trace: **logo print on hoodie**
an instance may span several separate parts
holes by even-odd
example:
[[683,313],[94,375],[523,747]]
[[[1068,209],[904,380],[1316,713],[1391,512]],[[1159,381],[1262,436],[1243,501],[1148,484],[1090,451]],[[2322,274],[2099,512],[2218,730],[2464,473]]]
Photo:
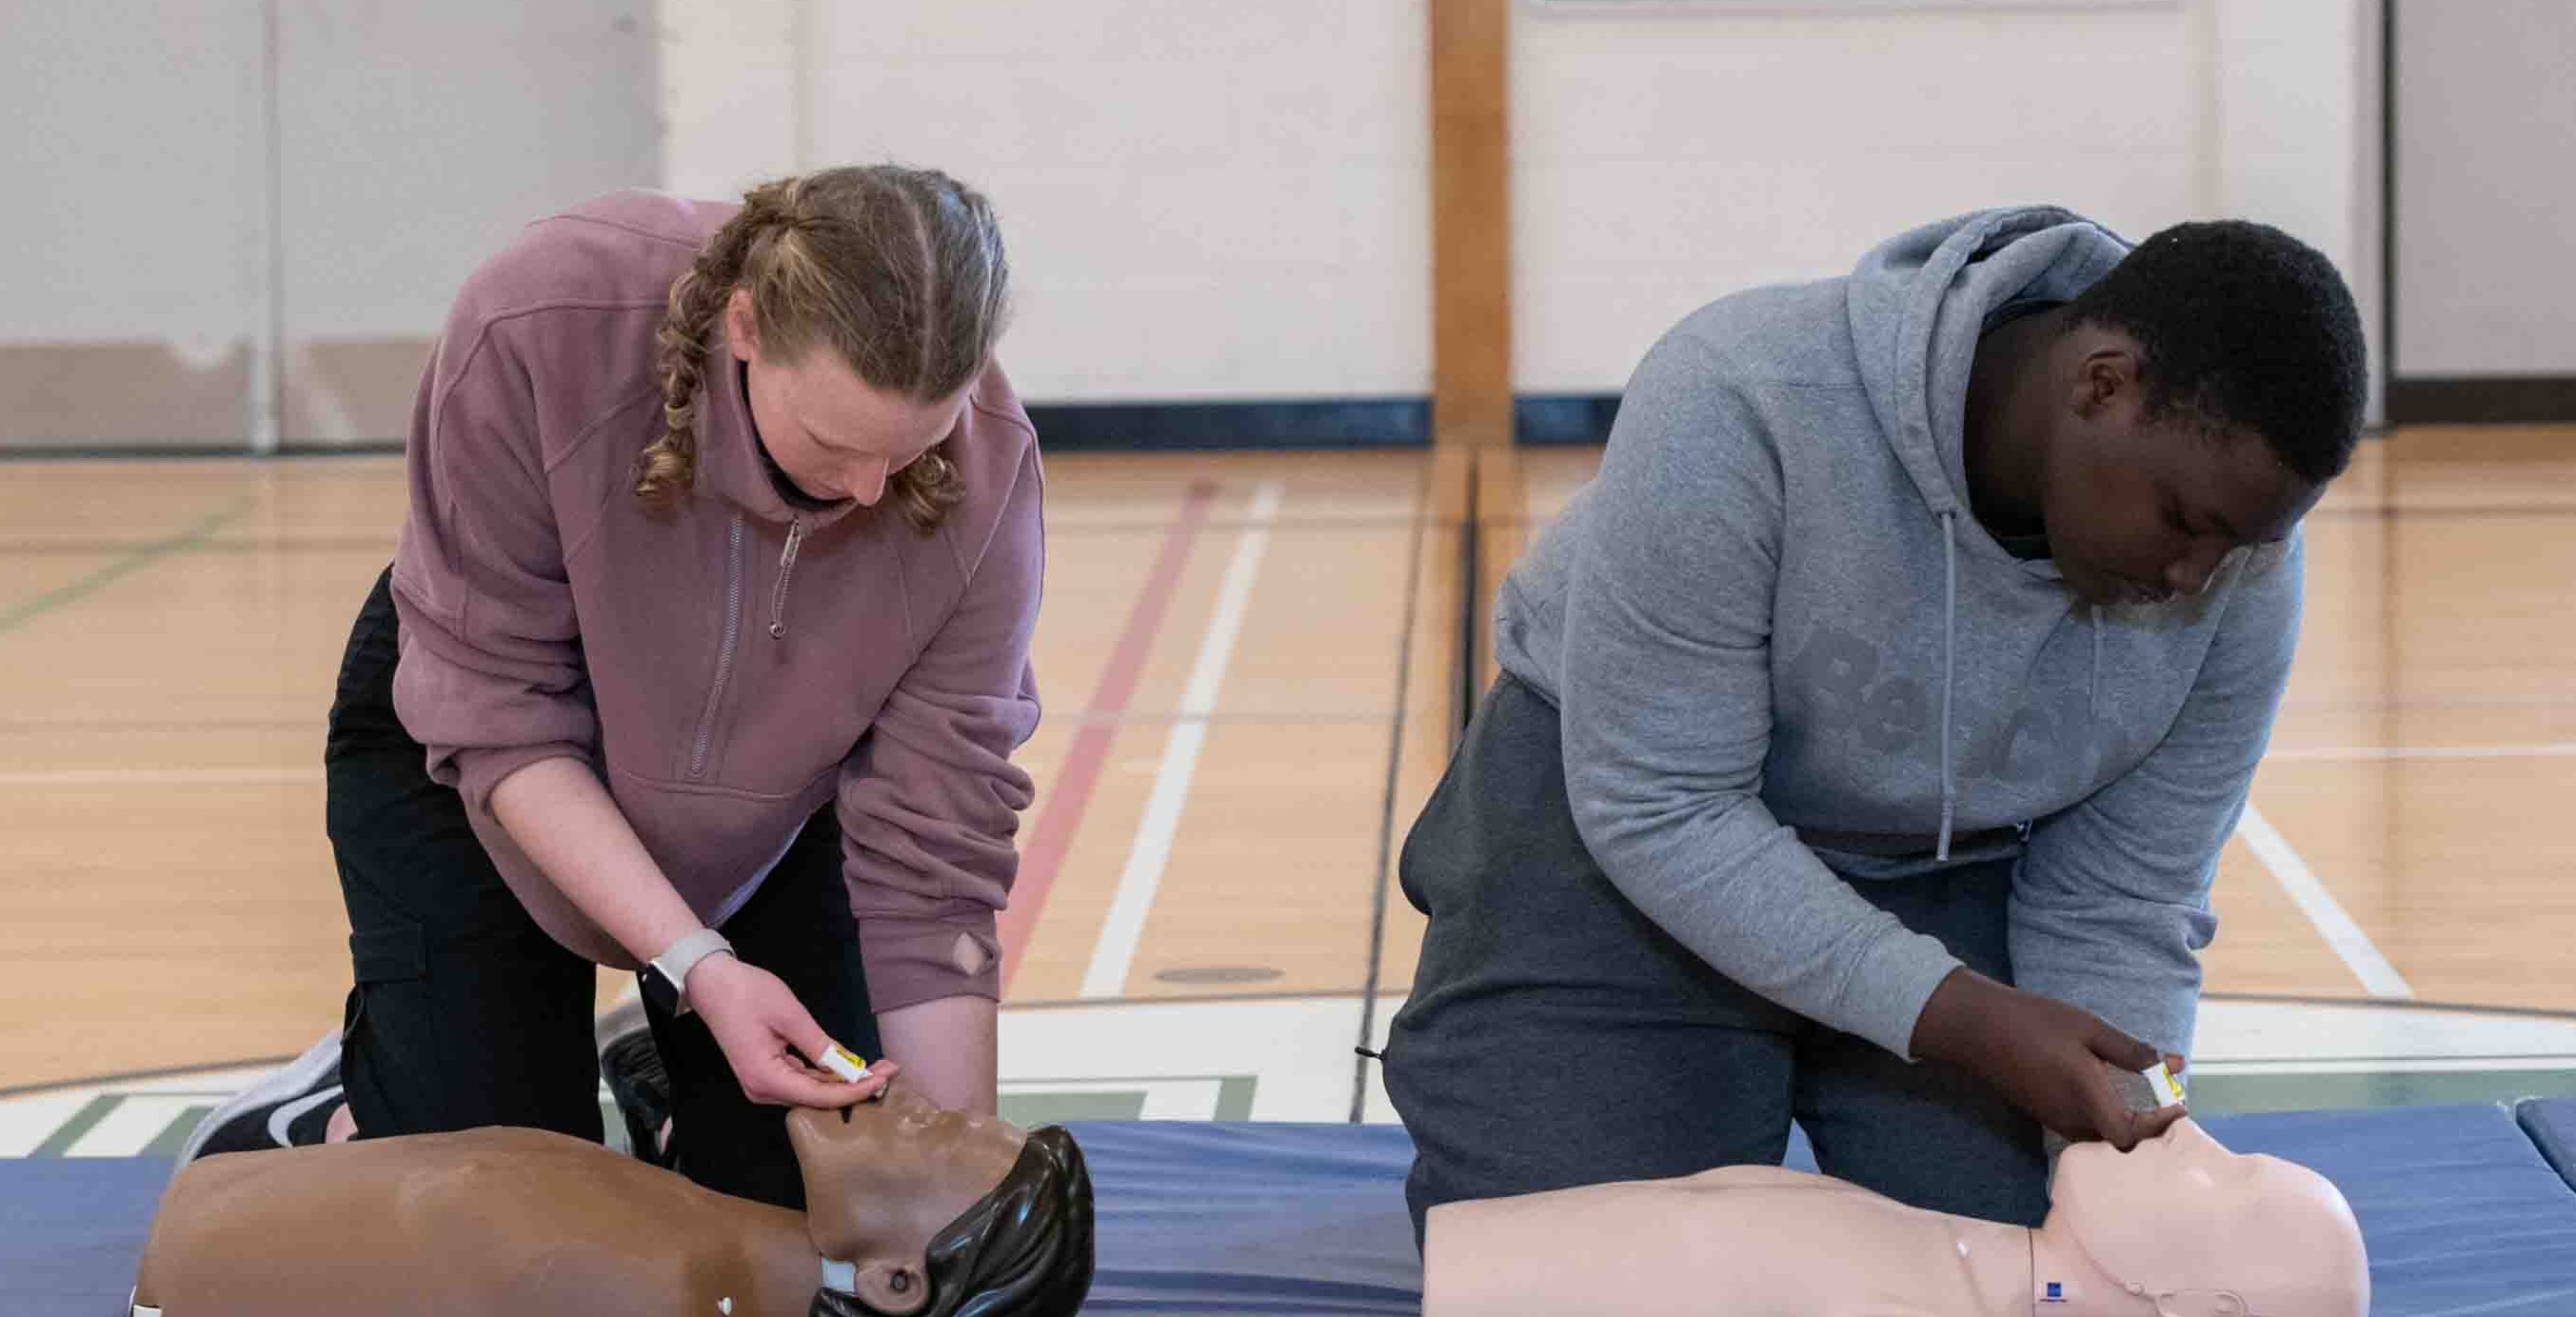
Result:
[[[1925,683],[1905,674],[1874,680],[1886,661],[1883,649],[1862,636],[1830,626],[1817,626],[1782,675],[1791,689],[1804,695],[1814,732],[1843,734],[1876,753],[1932,752],[1936,711]],[[2023,784],[2087,769],[2100,760],[2087,729],[2070,712],[2027,703],[2015,709],[2008,719],[1982,719],[1957,765],[1961,780],[2000,780]]]
[[1809,692],[1817,726],[1852,731],[1868,749],[1888,754],[1924,744],[1930,730],[1930,699],[1921,682],[1903,674],[1872,685],[1883,658],[1881,650],[1864,638],[1829,627],[1817,627],[1791,664],[1788,675],[1793,685]]

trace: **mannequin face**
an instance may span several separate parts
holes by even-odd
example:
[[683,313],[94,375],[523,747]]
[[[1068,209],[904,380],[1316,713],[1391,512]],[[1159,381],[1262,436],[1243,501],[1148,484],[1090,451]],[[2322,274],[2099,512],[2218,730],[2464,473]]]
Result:
[[2317,1173],[2273,1157],[2232,1153],[2188,1118],[2126,1155],[2094,1142],[2072,1145],[2059,1158],[2047,1232],[2066,1235],[2113,1280],[2142,1288],[2169,1317],[2357,1317],[2368,1308],[2368,1274],[2359,1230],[2341,1193]]
[[803,1171],[808,1200],[808,1229],[822,1257],[856,1264],[858,1297],[885,1313],[906,1313],[918,1309],[929,1297],[924,1258],[930,1243],[960,1215],[994,1190],[1014,1167],[1028,1136],[999,1118],[938,1108],[897,1079],[877,1098],[842,1110],[796,1109],[787,1116],[788,1131]]

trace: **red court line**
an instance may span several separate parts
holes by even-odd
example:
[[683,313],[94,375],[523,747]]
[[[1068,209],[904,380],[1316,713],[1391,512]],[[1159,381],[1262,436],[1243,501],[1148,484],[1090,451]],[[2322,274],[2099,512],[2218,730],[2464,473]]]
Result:
[[1211,481],[1193,481],[1145,579],[1073,741],[1024,848],[1009,903],[999,916],[999,935],[1003,949],[1002,980],[1006,993],[1058,872],[1087,809],[1118,728],[1118,716],[1126,712],[1198,536],[1206,522],[1219,487]]

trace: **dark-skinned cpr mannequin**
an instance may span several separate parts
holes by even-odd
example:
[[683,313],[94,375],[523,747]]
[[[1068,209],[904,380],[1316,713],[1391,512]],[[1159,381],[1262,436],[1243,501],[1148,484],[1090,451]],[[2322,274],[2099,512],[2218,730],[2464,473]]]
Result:
[[719,1194],[595,1144],[548,1132],[506,1127],[207,1157],[184,1167],[164,1195],[139,1271],[133,1310],[149,1317],[334,1317],[338,1314],[544,1314],[548,1317],[943,1317],[975,1302],[978,1314],[1074,1314],[1088,1289],[1092,1266],[1092,1193],[1080,1150],[1060,1127],[1027,1132],[990,1117],[940,1109],[896,1084],[846,1110],[796,1109],[787,1119],[810,1205],[805,1214]]
[[2369,1281],[2362,1239],[2344,1197],[2321,1175],[2273,1157],[2233,1154],[2188,1118],[2124,1155],[2103,1143],[2072,1144],[2059,1156],[2048,1217],[2036,1230],[1916,1209],[1833,1178],[1774,1167],[1735,1166],[1670,1180],[1605,1184],[1434,1207],[1427,1218],[1425,1317],[1510,1317],[1580,1311],[1610,1317],[2346,1317],[2368,1313]]

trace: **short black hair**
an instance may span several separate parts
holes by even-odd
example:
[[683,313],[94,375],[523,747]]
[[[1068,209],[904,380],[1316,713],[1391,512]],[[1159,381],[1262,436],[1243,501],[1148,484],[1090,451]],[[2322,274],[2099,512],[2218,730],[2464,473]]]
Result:
[[2366,348],[2359,316],[2347,283],[2325,255],[2272,226],[2233,220],[2176,224],[2151,236],[2071,304],[2073,323],[2091,323],[2130,334],[2143,350],[2141,385],[2150,414],[2180,413],[2214,429],[2248,428],[2259,434],[2287,469],[2309,483],[2324,483],[2345,469],[2358,436],[2367,386]]
[[[964,1211],[931,1241],[926,1251],[929,1296],[915,1317],[952,1317],[969,1312],[987,1317],[1075,1317],[1088,1292],[1094,1273],[1094,1201],[1086,1160],[1071,1134],[1058,1125],[1031,1131],[1013,1168],[991,1192]],[[809,1307],[809,1317],[885,1317],[856,1296],[827,1288],[819,1291]]]

